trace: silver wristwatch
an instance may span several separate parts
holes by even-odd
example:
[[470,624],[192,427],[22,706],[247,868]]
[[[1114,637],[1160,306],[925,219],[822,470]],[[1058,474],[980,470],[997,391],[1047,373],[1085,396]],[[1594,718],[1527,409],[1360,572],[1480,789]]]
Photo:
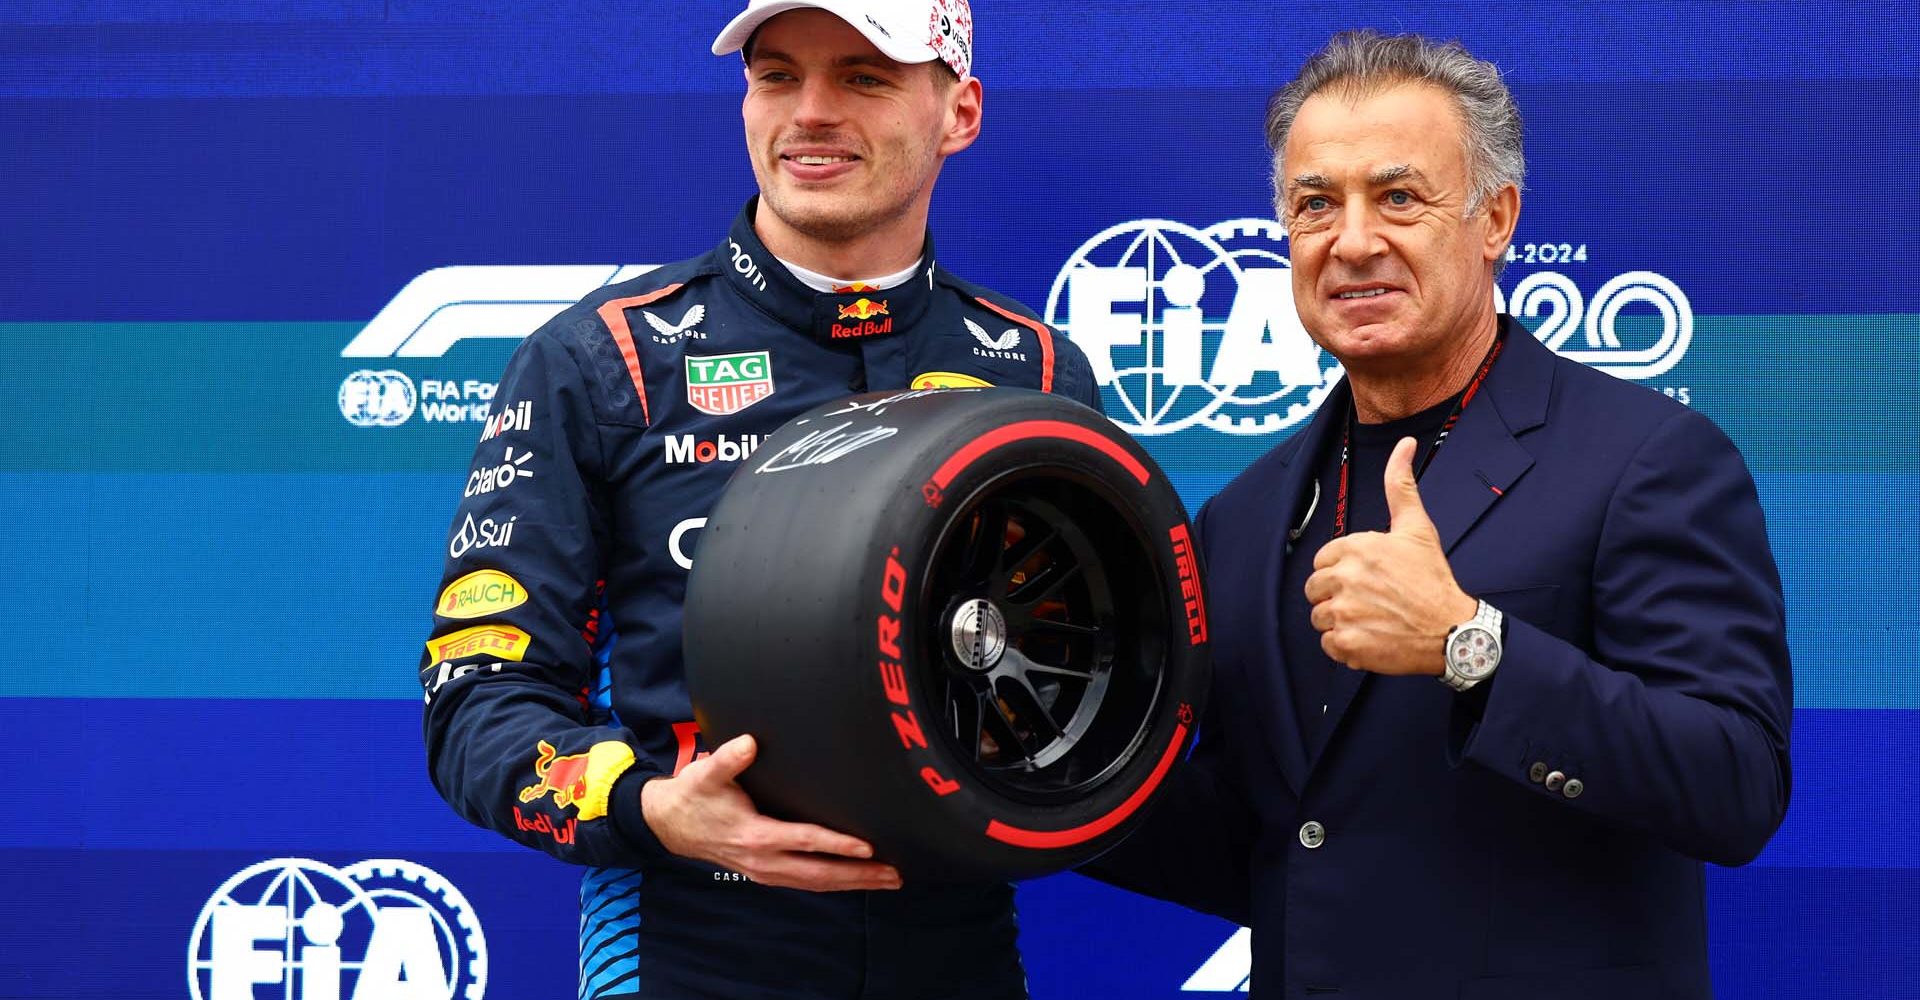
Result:
[[1452,628],[1445,641],[1445,667],[1439,679],[1456,691],[1463,692],[1491,676],[1501,660],[1503,613],[1482,599],[1473,618]]

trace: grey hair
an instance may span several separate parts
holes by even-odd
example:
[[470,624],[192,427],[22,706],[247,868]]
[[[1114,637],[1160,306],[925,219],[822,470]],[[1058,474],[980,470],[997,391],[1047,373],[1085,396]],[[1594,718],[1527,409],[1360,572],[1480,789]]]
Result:
[[1368,28],[1337,33],[1324,48],[1309,58],[1296,77],[1273,96],[1268,107],[1266,135],[1273,154],[1276,209],[1283,223],[1287,215],[1281,207],[1285,181],[1281,161],[1290,129],[1306,100],[1324,89],[1335,86],[1352,95],[1365,95],[1401,83],[1425,83],[1452,94],[1463,120],[1470,189],[1465,214],[1471,215],[1508,183],[1522,189],[1526,172],[1521,114],[1496,65],[1473,56],[1457,40],[1439,44],[1416,34],[1384,35]]

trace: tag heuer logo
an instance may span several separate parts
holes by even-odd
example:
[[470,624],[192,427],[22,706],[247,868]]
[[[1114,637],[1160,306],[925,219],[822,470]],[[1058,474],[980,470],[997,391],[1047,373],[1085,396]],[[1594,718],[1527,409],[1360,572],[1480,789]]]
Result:
[[685,362],[688,401],[695,408],[708,414],[725,415],[738,412],[774,393],[769,352],[759,351],[707,357],[687,356]]

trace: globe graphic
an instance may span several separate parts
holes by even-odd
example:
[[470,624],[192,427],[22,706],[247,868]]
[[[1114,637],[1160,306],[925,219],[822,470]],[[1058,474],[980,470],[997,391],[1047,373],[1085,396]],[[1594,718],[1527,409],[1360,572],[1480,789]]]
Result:
[[[1309,388],[1304,397],[1283,405],[1281,401],[1298,387],[1284,384],[1262,391],[1249,391],[1248,387],[1231,394],[1232,410],[1253,412],[1242,416],[1227,412],[1226,405],[1205,420],[1216,431],[1233,434],[1269,434],[1301,422],[1315,412],[1344,372],[1340,364],[1313,347],[1314,368],[1318,369],[1318,381],[1302,383]],[[1276,291],[1285,293],[1288,332],[1303,345],[1312,344],[1292,305],[1291,262],[1279,251],[1286,238],[1285,228],[1276,220],[1256,218],[1225,221],[1209,227],[1203,232],[1223,247],[1242,268],[1242,281],[1273,280],[1284,283]]]
[[401,425],[414,414],[417,403],[417,392],[410,378],[396,370],[370,371],[362,370],[350,374],[343,380],[338,395],[338,403],[343,416],[353,425],[363,427],[391,427]]
[[[287,993],[298,996],[293,988],[303,971],[294,946],[296,941],[349,944],[370,934],[378,905],[360,885],[327,865],[301,859],[278,859],[256,863],[230,877],[213,893],[195,926],[189,945],[189,987],[192,1000],[210,1000],[216,960],[213,950],[213,924],[221,907],[269,907],[281,911],[285,937],[281,970]],[[273,952],[272,941],[261,941],[260,949]]]
[[[1298,327],[1284,273],[1288,261],[1277,251],[1283,235],[1275,222],[1243,219],[1202,230],[1174,221],[1152,218],[1115,225],[1090,239],[1072,255],[1050,290],[1045,319],[1094,355],[1106,353],[1113,368],[1112,386],[1121,403],[1114,421],[1134,434],[1160,435],[1203,426],[1228,434],[1265,434],[1297,422],[1312,412],[1340,373],[1338,365],[1322,370],[1316,361],[1309,364],[1309,375],[1293,384],[1266,373],[1240,385],[1216,383],[1209,378],[1194,378],[1194,358],[1186,360],[1186,377],[1175,378],[1170,368],[1171,310],[1199,310],[1200,322],[1185,321],[1211,349],[1218,346],[1246,281],[1281,281],[1281,287],[1263,289],[1266,301],[1286,301],[1286,315],[1273,317],[1275,337],[1292,337],[1316,359],[1319,354]],[[1085,271],[1136,268],[1145,278],[1141,300],[1118,305],[1116,313],[1132,312],[1141,332],[1140,344],[1108,346],[1105,331],[1075,330],[1074,290]],[[1198,373],[1208,375],[1210,367],[1201,359]],[[1253,245],[1229,247],[1235,237]],[[1302,397],[1287,404],[1289,394]]]
[[[310,997],[430,996],[436,1000],[483,1000],[488,976],[486,942],[473,908],[456,887],[430,868],[400,859],[367,860],[339,869],[309,859],[279,858],[253,864],[230,877],[210,896],[195,924],[188,948],[188,981],[191,1000],[211,1000],[238,995],[294,1000]],[[406,983],[395,992],[393,980],[365,983],[378,938],[388,938],[388,959],[394,956],[393,918],[410,918],[421,934],[397,940],[407,962]],[[241,933],[221,943],[221,920],[239,922]],[[329,949],[333,957],[316,965],[310,961],[317,948]],[[214,985],[224,975],[226,986]]]

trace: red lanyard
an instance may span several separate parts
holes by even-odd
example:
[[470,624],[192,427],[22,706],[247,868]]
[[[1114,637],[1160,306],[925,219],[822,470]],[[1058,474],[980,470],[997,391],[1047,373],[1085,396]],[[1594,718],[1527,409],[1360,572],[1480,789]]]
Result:
[[[1452,408],[1432,444],[1418,464],[1415,473],[1416,480],[1422,476],[1449,435],[1467,404],[1473,399],[1503,349],[1505,333],[1504,327],[1497,331],[1493,344],[1459,399]],[[1350,403],[1344,427],[1338,487],[1335,509],[1333,538],[1343,537],[1347,528],[1352,430],[1355,417],[1355,407]]]

